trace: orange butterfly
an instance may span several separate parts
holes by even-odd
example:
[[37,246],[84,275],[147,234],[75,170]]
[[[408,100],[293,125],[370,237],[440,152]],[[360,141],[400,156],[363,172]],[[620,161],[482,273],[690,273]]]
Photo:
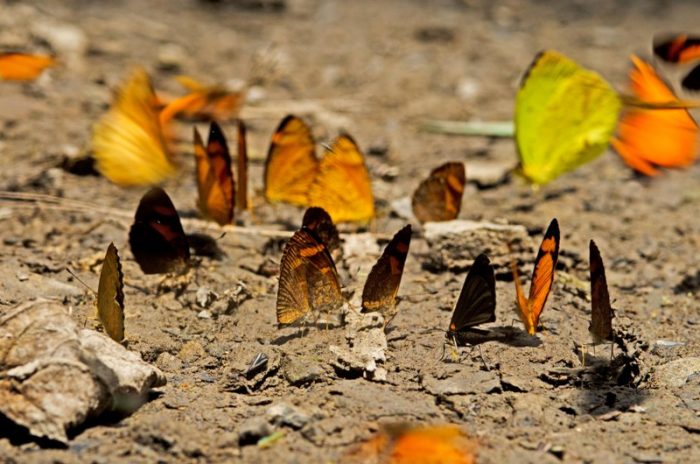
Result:
[[[698,125],[686,109],[646,109],[633,107],[627,110],[618,124],[617,135],[611,142],[614,149],[629,166],[640,173],[650,176],[658,174],[657,166],[666,167],[684,167],[693,163],[698,153]],[[641,102],[658,103],[678,102],[677,97],[664,81],[660,78],[652,66],[633,55],[631,58],[635,66],[630,73],[632,92]]]
[[93,152],[97,169],[104,177],[117,184],[124,185],[142,185],[157,184],[174,175],[177,168],[172,159],[167,146],[163,128],[158,117],[159,104],[152,87],[150,78],[146,71],[140,68],[135,70],[118,91],[110,109],[94,127],[92,136]]
[[322,207],[328,212],[335,223],[342,222],[353,222],[368,223],[375,217],[374,201],[369,174],[364,162],[364,158],[355,141],[348,135],[341,135],[332,144],[319,164],[319,171],[309,190],[308,199],[308,205]]
[[[662,39],[656,38],[654,41],[654,51],[655,55],[668,62],[675,63],[688,63],[694,61],[700,60],[700,37],[686,34],[680,34],[669,39]],[[692,91],[696,91],[700,90],[700,65],[696,65],[681,81],[682,88]]]
[[18,53],[8,52],[10,53],[0,53],[0,80],[27,81],[36,79],[46,68],[55,66],[56,62],[53,57],[46,55]]
[[309,127],[299,118],[289,114],[280,123],[272,138],[265,164],[264,181],[264,194],[268,202],[285,202],[302,206],[308,206],[308,191],[319,170],[318,161],[315,155],[315,143]]
[[459,214],[461,208],[463,191],[466,180],[464,164],[460,162],[448,162],[436,168],[430,173],[429,177],[421,182],[412,197],[412,208],[415,216],[422,223],[430,221],[447,221],[455,219]]
[[387,426],[379,433],[345,455],[341,462],[346,464],[353,463],[414,464],[474,464],[476,460],[476,443],[472,440],[456,425],[413,426],[401,424]]
[[539,249],[532,276],[529,296],[525,298],[515,262],[511,263],[517,298],[516,302],[520,317],[529,335],[535,335],[539,321],[554,280],[554,274],[558,256],[560,240],[559,226],[557,220],[553,219],[548,228]]
[[235,184],[231,168],[231,160],[226,140],[217,122],[211,122],[207,145],[205,150],[201,136],[195,127],[194,132],[194,151],[196,159],[197,182],[199,195],[198,206],[204,215],[210,217],[220,225],[230,224],[234,216],[234,200]]
[[204,85],[189,76],[179,76],[175,79],[190,92],[186,95],[175,99],[168,103],[163,109],[160,116],[162,123],[166,123],[176,116],[206,120],[225,120],[236,114],[242,105],[244,97],[243,93],[230,90],[222,85],[214,85],[210,86]]

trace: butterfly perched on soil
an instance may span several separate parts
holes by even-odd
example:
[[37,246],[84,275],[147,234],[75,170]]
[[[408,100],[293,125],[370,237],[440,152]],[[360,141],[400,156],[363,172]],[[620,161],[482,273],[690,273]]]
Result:
[[472,331],[475,326],[496,321],[495,311],[496,305],[495,280],[494,272],[488,257],[484,254],[480,254],[473,263],[467,275],[455,306],[446,337],[450,339],[456,339],[459,335]]
[[179,76],[175,79],[190,93],[171,101],[162,109],[160,117],[163,123],[167,123],[176,116],[182,116],[210,121],[217,120],[227,120],[236,114],[244,102],[244,92],[229,89],[224,85],[205,85],[188,76]]
[[512,270],[516,291],[516,301],[519,314],[527,332],[532,336],[536,333],[539,321],[554,280],[554,274],[558,257],[560,238],[559,226],[557,220],[553,218],[540,245],[531,280],[529,296],[525,298],[516,264],[512,261]]
[[302,228],[313,232],[321,240],[331,253],[340,248],[340,238],[337,229],[328,213],[323,208],[317,207],[311,207],[306,210],[302,220]]
[[537,55],[523,78],[515,103],[515,139],[521,162],[521,172],[531,183],[546,184],[561,175],[593,160],[604,152],[615,129],[623,103],[616,91],[598,74],[582,67],[572,60],[552,50],[546,50]]
[[97,305],[98,317],[105,332],[108,336],[117,342],[122,342],[124,339],[124,308],[123,275],[118,252],[113,243],[109,244],[101,269],[97,294]]
[[302,206],[308,206],[308,191],[319,170],[318,161],[315,154],[315,143],[310,129],[302,119],[292,115],[288,115],[281,122],[273,135],[266,159],[264,177],[264,192],[266,200],[272,202],[285,202]]
[[[659,173],[657,167],[684,167],[693,163],[700,147],[698,143],[700,132],[697,124],[687,109],[681,107],[664,109],[656,108],[631,107],[625,111],[619,123],[616,136],[612,141],[613,148],[630,167],[643,174],[651,176]],[[631,56],[634,67],[630,72],[631,89],[634,96],[643,102],[664,104],[680,102],[671,89],[659,76],[653,66],[635,56]]]
[[[681,64],[696,62],[700,61],[700,36],[693,36],[686,34],[680,34],[672,36],[655,36],[653,49],[656,56],[667,62]],[[680,83],[685,90],[696,91],[700,91],[700,62],[691,69],[685,76]]]
[[248,165],[247,142],[247,129],[243,120],[239,119],[237,123],[237,142],[238,146],[237,159],[237,173],[238,187],[236,191],[236,208],[240,211],[248,210],[249,205],[247,192],[248,186]]
[[603,261],[596,245],[592,239],[589,244],[590,277],[591,291],[591,304],[592,310],[589,331],[592,336],[594,345],[605,343],[609,343],[614,341],[614,334],[612,326],[612,320],[614,316],[614,312],[611,306]]
[[171,200],[165,191],[158,187],[154,187],[142,197],[137,208],[134,221],[129,232],[129,241],[132,253],[144,273],[149,274],[154,274],[180,271],[187,267],[190,256],[188,240],[182,227],[179,216]]
[[28,81],[36,79],[45,69],[56,65],[56,61],[53,57],[46,55],[15,52],[5,52],[0,54],[0,80],[17,81]]
[[466,181],[464,164],[460,162],[448,162],[434,169],[427,179],[423,180],[415,191],[412,198],[412,207],[414,215],[421,223],[453,220],[458,216],[461,208],[463,191]]
[[412,232],[411,226],[407,225],[396,233],[384,250],[382,254],[369,273],[364,286],[362,296],[362,312],[379,311],[383,316],[387,325],[396,314],[396,296],[398,292],[407,256],[409,251]]
[[219,126],[216,122],[211,122],[206,148],[198,131],[194,127],[194,150],[196,161],[196,172],[199,197],[198,204],[200,211],[206,216],[211,218],[221,225],[230,224],[234,218],[235,184],[231,167],[231,159],[225,137]]
[[119,89],[109,110],[94,126],[92,135],[93,155],[96,161],[96,168],[105,177],[118,185],[148,185],[157,184],[174,175],[177,170],[167,146],[164,130],[159,119],[159,104],[152,87],[150,78],[144,69],[137,68]]

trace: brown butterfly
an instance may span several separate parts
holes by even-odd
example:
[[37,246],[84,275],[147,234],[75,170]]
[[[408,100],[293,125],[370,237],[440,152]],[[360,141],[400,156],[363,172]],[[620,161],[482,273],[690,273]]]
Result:
[[516,289],[517,305],[520,317],[529,335],[534,335],[539,324],[539,320],[554,280],[554,274],[559,252],[560,234],[557,220],[553,219],[548,228],[539,249],[532,276],[529,296],[525,298],[516,265],[512,261],[512,271]]
[[313,232],[324,244],[331,254],[340,248],[340,238],[337,229],[328,213],[323,208],[317,207],[312,207],[307,209],[303,217],[302,224],[302,228]]
[[130,228],[129,239],[132,254],[144,273],[149,274],[164,273],[178,271],[187,267],[190,255],[188,240],[182,227],[179,216],[170,198],[162,188],[154,187],[142,197],[136,211],[134,222]]
[[495,280],[494,272],[488,257],[484,254],[480,254],[475,260],[466,277],[454,310],[447,333],[447,339],[453,339],[463,333],[473,330],[478,325],[496,321],[495,311],[496,305]]
[[302,322],[311,314],[330,313],[341,307],[344,303],[338,275],[332,258],[325,244],[311,230],[303,229],[296,232],[285,247],[280,266],[280,273],[276,308],[277,314],[277,320],[280,325],[287,325]]
[[[654,54],[663,60],[672,63],[684,64],[700,60],[700,36],[691,36],[687,34],[679,34],[671,37],[656,37],[654,41]],[[683,88],[692,91],[696,91],[700,90],[700,64],[698,64],[682,79],[681,84]]]
[[438,167],[431,172],[428,178],[421,182],[412,197],[412,206],[414,215],[422,223],[454,220],[458,215],[461,209],[462,197],[466,180],[464,164],[460,162],[448,162]]
[[309,127],[299,118],[289,114],[280,123],[272,138],[265,164],[264,183],[264,194],[268,202],[284,202],[304,206],[308,206],[308,191],[319,170],[318,161],[315,154],[315,143]]
[[56,61],[53,57],[46,55],[31,54],[15,52],[0,53],[0,80],[25,81],[35,80],[45,69],[56,65]]
[[395,316],[396,296],[398,292],[406,260],[409,250],[412,233],[411,225],[407,225],[395,234],[370,272],[365,283],[362,296],[362,312],[369,312],[378,311],[383,315],[386,325]]
[[603,261],[596,245],[592,239],[589,244],[590,276],[592,313],[589,331],[592,336],[594,345],[611,342],[615,340],[612,325],[612,320],[614,316],[614,312],[611,306]]
[[98,316],[106,334],[118,343],[124,341],[124,308],[123,275],[120,261],[117,250],[113,243],[109,244],[101,270],[97,294],[97,304]]
[[194,151],[196,159],[196,171],[199,196],[198,205],[201,212],[206,216],[211,218],[220,225],[230,224],[233,220],[234,214],[234,207],[235,183],[231,168],[231,159],[225,137],[216,121],[211,123],[206,149],[204,145],[202,139],[195,126],[194,131]]
[[246,126],[243,120],[239,119],[237,123],[238,135],[237,171],[238,187],[236,191],[236,206],[239,211],[244,211],[248,209],[248,198],[247,194],[248,174],[247,137],[246,135],[247,131]]

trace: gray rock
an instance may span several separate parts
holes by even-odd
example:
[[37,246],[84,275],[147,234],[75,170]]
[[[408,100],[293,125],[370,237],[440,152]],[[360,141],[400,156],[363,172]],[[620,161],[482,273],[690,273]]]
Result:
[[656,367],[654,374],[654,378],[657,383],[669,387],[681,387],[691,380],[700,380],[700,357],[689,357],[675,360],[663,365]]
[[311,416],[299,409],[285,403],[277,403],[269,408],[267,411],[267,415],[273,423],[280,425],[288,426],[297,430],[302,428],[311,420]]
[[494,372],[486,371],[478,371],[474,373],[463,372],[445,379],[437,379],[431,376],[424,379],[423,384],[424,388],[430,393],[434,395],[453,395],[483,393],[497,393],[501,392],[501,385],[500,380]]
[[196,301],[198,305],[202,308],[208,308],[211,304],[214,301],[219,297],[212,291],[207,287],[199,287],[196,292]]
[[296,386],[302,385],[322,380],[325,373],[322,367],[317,363],[308,360],[290,357],[286,357],[282,362],[282,373],[284,377],[291,385]]
[[245,420],[240,426],[238,432],[238,442],[240,446],[243,446],[255,444],[262,438],[271,434],[273,429],[266,419],[261,416],[257,416]]

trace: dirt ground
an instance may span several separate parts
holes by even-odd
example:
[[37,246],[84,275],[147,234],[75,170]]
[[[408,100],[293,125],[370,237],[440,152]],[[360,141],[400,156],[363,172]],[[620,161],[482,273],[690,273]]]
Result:
[[[165,372],[169,383],[134,415],[117,422],[102,421],[77,431],[67,448],[43,448],[32,442],[0,439],[0,454],[5,462],[333,462],[385,422],[457,423],[480,441],[479,462],[700,462],[699,324],[700,165],[649,180],[636,177],[612,152],[536,192],[516,178],[487,189],[468,184],[459,218],[523,224],[536,242],[553,216],[558,218],[562,233],[560,272],[542,318],[544,329],[534,338],[510,343],[488,342],[464,352],[461,362],[440,362],[444,335],[430,328],[446,328],[465,273],[425,270],[431,252],[417,225],[400,292],[399,313],[387,335],[386,380],[374,381],[335,365],[329,345],[346,343],[347,329],[311,330],[302,338],[283,338],[275,323],[276,275],[260,275],[260,265],[279,262],[282,242],[253,233],[228,233],[217,242],[225,255],[219,260],[204,258],[181,283],[141,273],[126,242],[130,219],[108,211],[134,211],[145,189],[123,189],[97,176],[76,176],[59,169],[63,157],[90,152],[90,126],[106,111],[112,89],[135,64],[152,72],[157,89],[178,93],[173,77],[183,72],[208,82],[245,81],[251,88],[243,114],[249,122],[252,189],[262,188],[262,162],[272,130],[286,113],[297,113],[311,123],[318,141],[326,141],[345,129],[368,154],[379,215],[372,232],[392,234],[406,222],[391,214],[391,201],[410,195],[421,177],[445,160],[464,160],[469,179],[471,165],[513,164],[517,158],[512,140],[442,136],[418,131],[422,119],[510,120],[519,77],[538,50],[553,47],[600,73],[623,90],[630,52],[647,53],[654,32],[697,30],[700,4],[693,1],[399,1],[285,0],[67,2],[0,2],[0,45],[7,48],[55,51],[64,64],[30,84],[0,83],[0,190],[42,193],[95,203],[95,210],[75,211],[0,201],[0,312],[36,296],[60,298],[79,320],[95,327],[93,296],[65,271],[66,265],[96,288],[100,260],[110,240],[119,248],[125,275],[126,327],[129,346]],[[606,347],[599,347],[583,370],[576,345],[588,341],[588,240],[595,239],[604,258],[620,339],[611,363]],[[184,219],[196,216],[196,192],[190,148],[191,124],[177,126],[183,145],[181,175],[164,185]],[[263,205],[256,197],[256,228],[294,230],[303,212],[292,207]],[[498,268],[497,321],[492,328],[512,325],[514,288],[505,268]],[[357,291],[377,255],[370,253],[361,260],[362,271],[338,262],[346,288]],[[270,357],[267,370],[248,381],[240,374],[259,351]],[[255,446],[258,438],[280,431],[282,437],[265,447]],[[185,230],[219,236],[216,228],[198,228],[185,221]],[[223,128],[232,140],[235,126],[226,123]]]

